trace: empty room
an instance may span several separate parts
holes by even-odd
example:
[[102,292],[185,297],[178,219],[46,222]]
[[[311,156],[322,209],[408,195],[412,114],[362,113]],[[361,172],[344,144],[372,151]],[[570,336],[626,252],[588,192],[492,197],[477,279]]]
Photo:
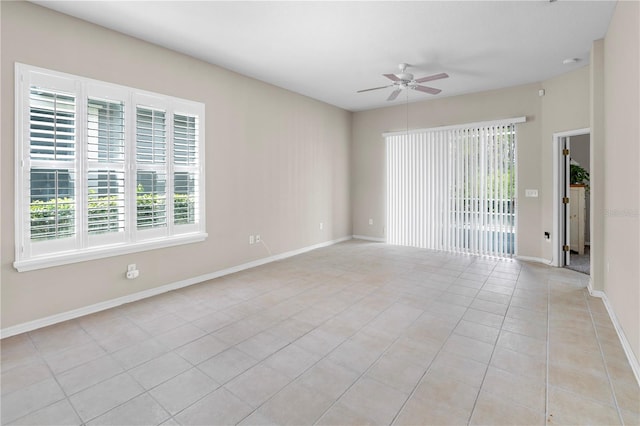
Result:
[[0,206],[0,424],[5,425],[578,425],[638,425],[640,420],[640,1],[631,1],[220,1],[20,1],[0,1],[1,93]]

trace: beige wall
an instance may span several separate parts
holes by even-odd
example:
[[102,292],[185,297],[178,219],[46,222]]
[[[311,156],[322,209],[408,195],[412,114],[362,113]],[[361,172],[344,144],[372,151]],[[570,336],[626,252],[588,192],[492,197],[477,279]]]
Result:
[[[260,234],[274,255],[351,235],[349,156],[351,113],[121,34],[24,2],[1,2],[1,87],[2,91],[1,176],[0,194],[2,198],[1,233],[2,328],[60,313],[137,292],[224,269],[268,256],[264,245],[248,245],[248,234]],[[15,61],[202,102],[206,105],[206,188],[208,240],[200,243],[21,273],[14,270],[14,204],[14,65]],[[130,282],[123,277],[127,263],[137,263],[141,277]],[[319,230],[319,222],[324,222],[324,230]]]
[[[480,93],[413,103],[409,103],[409,128],[424,128],[524,116],[528,122],[518,125],[518,209],[519,213],[517,255],[552,260],[552,245],[542,237],[545,231],[552,232],[553,181],[552,158],[553,133],[562,131],[589,127],[589,69],[585,67],[545,82]],[[384,239],[385,205],[385,153],[382,132],[406,129],[406,105],[353,113],[352,167],[353,225],[354,234]],[[525,189],[539,189],[539,198],[524,198]],[[546,95],[540,98],[537,91],[543,87]],[[369,218],[373,219],[373,225],[368,224]]]
[[604,42],[604,110],[605,115],[604,210],[596,212],[604,217],[604,290],[637,359],[640,359],[640,261],[640,145],[640,2],[618,2]]

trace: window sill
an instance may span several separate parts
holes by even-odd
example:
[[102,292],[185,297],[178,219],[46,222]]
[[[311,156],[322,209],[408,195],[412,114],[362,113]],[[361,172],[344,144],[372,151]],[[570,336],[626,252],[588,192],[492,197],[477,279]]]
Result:
[[192,233],[153,240],[149,240],[141,242],[121,244],[102,247],[78,250],[54,255],[40,256],[24,260],[16,261],[12,264],[18,272],[23,272],[81,262],[145,251],[204,241],[209,236],[205,233]]

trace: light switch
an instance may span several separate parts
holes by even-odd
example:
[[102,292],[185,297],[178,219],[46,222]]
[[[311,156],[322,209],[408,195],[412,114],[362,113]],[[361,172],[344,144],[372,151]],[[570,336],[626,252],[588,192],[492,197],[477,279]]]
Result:
[[536,189],[526,189],[525,192],[525,196],[528,197],[538,197],[538,190]]

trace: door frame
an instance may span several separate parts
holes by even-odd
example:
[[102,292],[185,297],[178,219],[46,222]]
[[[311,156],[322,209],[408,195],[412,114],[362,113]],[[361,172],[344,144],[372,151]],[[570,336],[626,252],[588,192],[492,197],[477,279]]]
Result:
[[565,181],[561,173],[566,172],[562,154],[563,144],[561,143],[564,138],[582,135],[591,133],[590,128],[583,128],[572,130],[553,133],[553,213],[553,229],[551,238],[552,250],[552,265],[558,267],[564,266],[564,258],[562,248],[564,237],[560,234],[567,229],[564,223],[564,206],[561,201],[565,189],[564,187]]

